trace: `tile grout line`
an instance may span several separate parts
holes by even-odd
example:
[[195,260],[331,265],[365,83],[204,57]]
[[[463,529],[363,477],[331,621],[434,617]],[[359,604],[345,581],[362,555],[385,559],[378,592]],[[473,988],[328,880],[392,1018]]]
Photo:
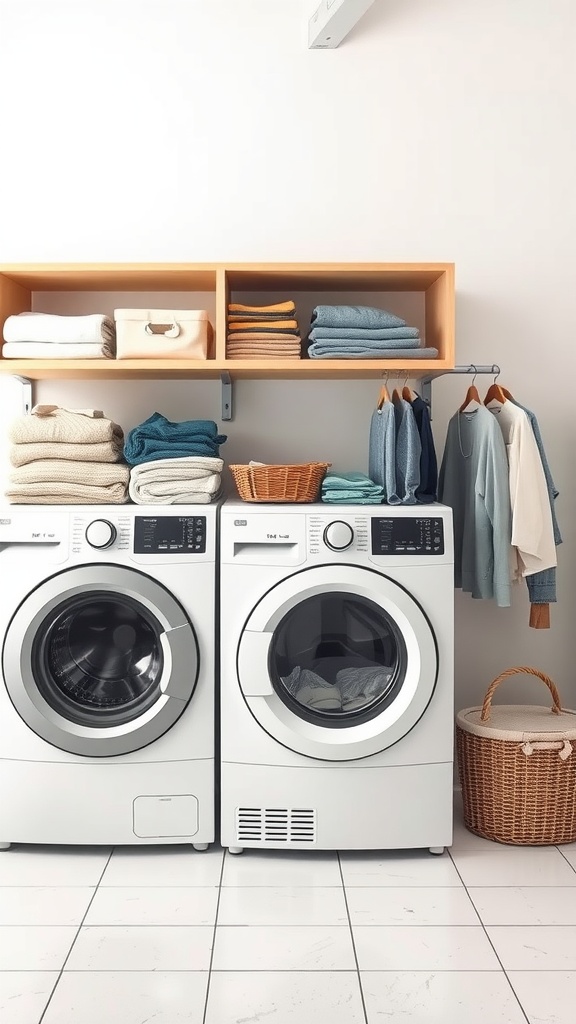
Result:
[[553,847],[560,853],[564,860],[575,873],[576,873],[576,868],[565,855],[562,849],[557,844]]
[[218,893],[213,931],[213,937],[209,963],[205,1001],[202,1019],[202,1024],[206,1024],[206,1017],[208,1009],[210,986],[216,939],[220,901],[222,892],[222,885],[225,862],[227,854],[226,849],[223,852],[218,889]]
[[69,949],[47,1002],[37,1023],[42,1024],[55,992],[60,981],[66,965],[80,933],[88,913],[93,902],[105,872],[109,864],[115,848],[116,847],[112,847],[102,870],[91,897],[86,908]]
[[496,949],[489,935],[486,927],[469,892],[468,888],[452,855],[450,850],[448,850],[449,857],[460,879],[468,897],[474,908],[483,931],[497,959],[503,973],[523,1016],[528,1024],[531,1024],[530,1020],[511,981]]
[[349,909],[345,882],[344,881],[341,861],[339,850],[336,854],[341,879],[343,895],[347,915],[353,951],[356,967],[363,1013],[364,1014],[365,1024],[369,1024],[367,1011],[358,959],[357,954],[352,924]]

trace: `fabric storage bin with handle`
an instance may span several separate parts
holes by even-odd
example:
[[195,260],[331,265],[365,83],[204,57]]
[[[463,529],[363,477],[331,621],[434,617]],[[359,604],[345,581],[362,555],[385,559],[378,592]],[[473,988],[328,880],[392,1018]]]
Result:
[[209,324],[207,310],[117,309],[113,313],[116,324],[116,359],[207,359]]
[[[489,686],[482,707],[468,708],[458,713],[456,723],[458,763],[463,796],[464,822],[469,830],[485,838],[515,845],[547,845],[573,842],[576,838],[576,711],[562,709],[557,688],[548,676],[533,667],[512,667],[501,673]],[[552,695],[552,707],[525,705],[492,705],[493,695],[502,681],[516,674],[528,674],[540,678]]]

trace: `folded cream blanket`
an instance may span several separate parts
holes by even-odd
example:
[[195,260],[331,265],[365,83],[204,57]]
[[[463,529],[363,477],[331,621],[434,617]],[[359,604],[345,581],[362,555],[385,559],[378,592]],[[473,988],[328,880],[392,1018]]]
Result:
[[20,359],[24,358],[35,359],[79,359],[114,358],[114,352],[110,346],[100,343],[62,343],[8,342],[3,345],[2,352],[3,358],[9,358]]
[[220,491],[223,460],[215,457],[184,457],[172,459],[155,460],[132,467],[130,472],[129,491],[131,499],[138,504],[180,504],[207,503],[214,499]]
[[60,460],[47,460],[30,463],[14,470],[9,477],[9,485],[5,493],[9,503],[42,504],[110,503],[123,503],[128,499],[127,488],[129,476],[129,467],[124,464],[112,464],[84,463]]
[[26,312],[7,317],[2,333],[6,342],[25,342],[71,344],[102,344],[111,347],[111,354],[115,355],[115,325],[112,319],[102,314],[78,315],[60,315],[35,312]]
[[9,439],[14,443],[58,442],[92,444],[110,441],[122,444],[124,439],[122,428],[105,417],[101,410],[74,410],[51,405],[36,405],[29,416],[22,416],[13,421],[8,432]]
[[12,445],[10,452],[10,460],[13,466],[22,466],[38,460],[59,459],[83,462],[114,463],[119,461],[122,456],[123,446],[121,440],[115,438],[110,441],[79,444],[63,442],[51,442],[21,443]]
[[106,486],[110,484],[120,483],[128,484],[130,469],[125,463],[88,463],[55,459],[48,459],[34,462],[16,468],[10,473],[9,481],[16,484],[57,481],[69,483],[85,484],[88,479],[91,484],[99,486]]
[[120,483],[103,487],[88,485],[80,485],[74,486],[64,483],[54,482],[50,483],[31,485],[13,485],[6,490],[5,495],[10,504],[40,504],[44,505],[69,504],[118,504],[127,503],[128,495],[126,487]]

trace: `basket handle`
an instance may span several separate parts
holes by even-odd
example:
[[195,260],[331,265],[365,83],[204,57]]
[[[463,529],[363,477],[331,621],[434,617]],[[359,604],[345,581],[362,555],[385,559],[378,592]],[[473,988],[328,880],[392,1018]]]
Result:
[[516,674],[527,674],[535,676],[542,680],[548,688],[552,696],[553,704],[551,709],[552,713],[557,714],[561,713],[561,703],[559,693],[554,683],[549,676],[538,670],[528,666],[516,666],[505,671],[495,678],[488,688],[484,700],[480,717],[480,721],[485,722],[489,720],[491,708],[492,699],[497,688],[506,678]]

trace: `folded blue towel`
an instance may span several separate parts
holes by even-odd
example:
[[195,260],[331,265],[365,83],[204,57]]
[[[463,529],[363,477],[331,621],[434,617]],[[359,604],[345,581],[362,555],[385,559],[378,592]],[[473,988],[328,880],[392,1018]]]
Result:
[[376,349],[368,347],[359,348],[355,346],[346,348],[325,346],[324,342],[318,342],[311,345],[308,349],[309,358],[340,359],[433,359],[438,357],[438,350],[432,347],[398,348]]
[[310,331],[309,340],[316,341],[323,339],[356,339],[362,341],[419,338],[419,329],[411,327],[377,328],[378,329],[362,328],[328,327],[315,326]]
[[370,329],[383,328],[406,327],[406,321],[382,309],[364,306],[332,305],[317,305],[312,312],[311,327],[320,327],[369,328]]
[[348,473],[327,473],[322,482],[321,500],[326,503],[341,504],[380,504],[384,499],[384,489],[363,473],[353,471]]
[[421,343],[419,337],[400,339],[373,339],[369,338],[355,339],[335,338],[314,340],[311,346],[316,352],[344,350],[348,352],[374,350],[403,349],[418,348]]
[[353,489],[349,491],[341,490],[335,490],[323,491],[321,499],[323,503],[342,504],[382,504],[384,500],[383,493],[377,493],[378,490],[371,492],[358,491]]
[[126,438],[124,448],[124,457],[129,464],[136,465],[153,460],[184,457],[195,455],[204,456],[219,456],[219,445],[226,441],[227,435],[219,435],[216,423],[208,420],[195,420],[179,422],[171,422],[156,411],[152,416],[129,432]]
[[360,490],[368,488],[370,489],[374,488],[381,489],[372,479],[365,474],[354,471],[347,473],[342,473],[328,472],[324,477],[322,483],[322,490],[329,489],[342,489],[348,491],[355,488]]

